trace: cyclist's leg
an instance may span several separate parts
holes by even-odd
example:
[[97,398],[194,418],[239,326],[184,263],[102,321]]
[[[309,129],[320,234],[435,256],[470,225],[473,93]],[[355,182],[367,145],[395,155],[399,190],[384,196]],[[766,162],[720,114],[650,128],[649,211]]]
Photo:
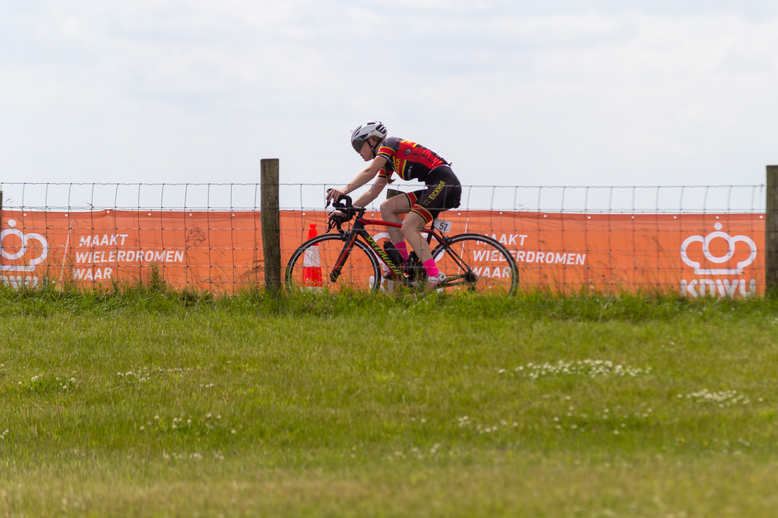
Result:
[[[400,224],[404,221],[400,217],[401,214],[407,214],[410,210],[412,204],[411,199],[408,194],[401,194],[388,199],[381,204],[380,209],[383,220],[394,223]],[[387,230],[393,243],[396,245],[403,241],[403,237],[399,229],[394,227],[387,227]],[[412,198],[415,200],[415,196]]]
[[420,261],[423,263],[433,258],[428,244],[421,234],[421,230],[425,227],[427,220],[422,217],[418,212],[413,211],[405,218],[401,229],[402,237],[408,242],[419,257]]
[[427,189],[421,192],[411,207],[411,210],[403,225],[403,235],[413,247],[422,262],[429,277],[437,277],[438,271],[432,256],[427,241],[423,239],[420,232],[427,224],[432,222],[440,213],[450,208],[459,207],[461,195],[461,187],[459,181],[448,166],[442,166],[433,171],[428,179]]
[[435,213],[430,215],[430,219],[426,219],[415,207],[409,214],[403,223],[402,232],[404,237],[411,245],[419,257],[427,277],[427,289],[431,289],[440,282],[440,273],[434,260],[427,240],[422,237],[421,231],[426,225],[430,221],[436,216],[438,211],[431,211]]

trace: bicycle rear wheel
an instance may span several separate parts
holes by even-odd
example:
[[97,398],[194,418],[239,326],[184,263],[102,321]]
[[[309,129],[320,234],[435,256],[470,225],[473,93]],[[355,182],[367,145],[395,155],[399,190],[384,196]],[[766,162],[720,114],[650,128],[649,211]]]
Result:
[[340,273],[336,278],[333,272],[345,243],[340,235],[324,234],[313,238],[305,242],[294,252],[287,265],[285,282],[289,291],[301,290],[338,292],[347,291],[377,291],[381,281],[381,272],[377,258],[370,248],[362,242],[357,240],[341,268]]
[[518,289],[519,277],[518,268],[514,258],[506,248],[494,239],[478,234],[462,234],[453,237],[436,247],[432,254],[438,268],[446,277],[440,286],[447,291],[463,290],[501,295],[514,295]]

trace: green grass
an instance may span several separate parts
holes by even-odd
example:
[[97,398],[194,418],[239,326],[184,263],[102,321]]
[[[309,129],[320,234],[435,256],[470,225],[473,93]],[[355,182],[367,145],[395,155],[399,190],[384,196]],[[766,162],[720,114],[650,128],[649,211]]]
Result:
[[553,296],[534,292],[513,298],[469,297],[302,296],[273,298],[260,293],[221,298],[136,288],[119,293],[0,290],[0,516],[661,516],[771,516],[778,511],[774,487],[778,469],[778,300],[691,300],[660,296]]

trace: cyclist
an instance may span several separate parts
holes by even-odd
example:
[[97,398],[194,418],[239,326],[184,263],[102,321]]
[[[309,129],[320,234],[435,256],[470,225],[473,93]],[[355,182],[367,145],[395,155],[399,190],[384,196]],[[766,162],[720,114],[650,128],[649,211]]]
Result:
[[[354,206],[364,207],[377,198],[387,184],[393,182],[392,175],[396,174],[403,180],[415,179],[426,184],[427,188],[388,199],[379,206],[384,221],[402,224],[402,228],[387,227],[392,242],[402,256],[403,261],[407,261],[409,253],[405,241],[409,243],[420,259],[428,276],[427,291],[433,288],[443,279],[432,257],[428,243],[421,235],[421,230],[444,210],[459,207],[461,196],[461,186],[448,161],[433,151],[413,142],[395,137],[387,137],[387,129],[379,120],[363,122],[353,132],[351,138],[352,146],[369,165],[348,184],[342,188],[329,190],[326,201],[335,200],[361,187],[377,177],[371,187],[353,202]],[[403,221],[400,214],[409,214]]]

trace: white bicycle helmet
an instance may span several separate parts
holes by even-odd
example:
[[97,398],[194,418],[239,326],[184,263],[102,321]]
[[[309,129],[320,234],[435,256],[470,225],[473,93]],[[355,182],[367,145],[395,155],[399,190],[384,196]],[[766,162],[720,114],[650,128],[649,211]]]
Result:
[[[377,137],[380,143],[387,136],[387,130],[383,123],[376,120],[361,123],[353,132],[351,138],[352,147],[359,153],[361,150],[363,143],[371,137]],[[374,156],[375,154],[375,150],[377,146],[371,146]]]

